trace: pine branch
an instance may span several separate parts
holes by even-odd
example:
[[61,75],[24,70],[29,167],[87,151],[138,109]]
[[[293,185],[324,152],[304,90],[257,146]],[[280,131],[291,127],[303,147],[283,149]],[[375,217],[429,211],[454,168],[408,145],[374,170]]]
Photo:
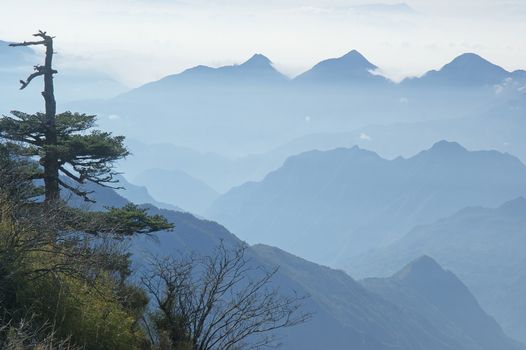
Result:
[[95,203],[97,202],[87,196],[92,193],[94,192],[92,191],[82,191],[79,189],[69,185],[59,179],[58,181],[61,186],[67,189],[76,195],[83,198],[85,202]]
[[82,184],[84,183],[86,178],[81,174],[80,176],[76,176],[63,167],[59,167],[60,171],[73,180],[80,184]]
[[118,180],[114,179],[112,175],[116,175],[121,173],[115,173],[111,175],[104,178],[98,179],[100,178],[92,178],[88,177],[87,180],[98,185],[102,187],[108,188],[116,190],[123,190],[126,189],[122,186],[112,186],[108,184],[114,184],[119,182]]
[[44,40],[38,41],[26,41],[19,43],[12,43],[8,45],[11,47],[27,46],[38,45],[44,45],[46,46],[54,37],[49,36],[46,32],[39,30],[38,33],[33,34],[34,37],[39,37],[43,39]]
[[8,45],[11,47],[28,46],[35,45],[45,45],[46,43],[47,42],[43,40],[41,41],[32,41],[34,42],[29,41],[25,41],[21,43],[12,43]]

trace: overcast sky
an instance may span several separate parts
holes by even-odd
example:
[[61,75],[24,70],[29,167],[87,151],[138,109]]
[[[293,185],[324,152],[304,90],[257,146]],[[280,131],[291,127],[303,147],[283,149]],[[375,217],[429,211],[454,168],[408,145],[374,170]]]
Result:
[[256,52],[267,55],[280,70],[291,76],[297,74],[323,59],[342,55],[354,48],[360,51],[373,63],[381,67],[384,74],[394,79],[409,75],[418,75],[429,69],[437,68],[463,52],[475,52],[509,70],[526,69],[526,0],[408,0],[403,4],[392,6],[395,2],[326,0],[84,0],[0,0],[0,39],[13,41],[29,39],[35,29],[44,29],[56,36],[56,44],[62,65],[80,65],[101,70],[131,86],[139,84],[181,71],[197,64],[216,66],[243,62]]

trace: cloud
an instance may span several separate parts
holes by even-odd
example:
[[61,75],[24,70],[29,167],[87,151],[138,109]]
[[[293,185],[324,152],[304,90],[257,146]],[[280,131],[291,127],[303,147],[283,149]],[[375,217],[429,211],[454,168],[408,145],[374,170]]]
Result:
[[301,12],[309,14],[315,14],[315,15],[332,13],[334,9],[318,7],[310,6],[303,6],[305,7],[300,7],[299,10]]
[[357,12],[368,14],[409,14],[409,15],[418,13],[415,10],[405,3],[392,4],[382,3],[374,3],[376,4],[371,4],[352,6],[350,9]]
[[519,81],[512,78],[507,78],[500,84],[498,84],[493,86],[495,94],[498,95],[502,95],[507,94],[505,95],[513,94],[518,93],[516,92],[522,93],[526,91],[526,86],[525,86]]
[[495,85],[494,87],[494,91],[496,95],[500,95],[504,90],[504,86],[502,85]]
[[367,134],[362,132],[359,137],[361,140],[370,141],[373,139]]
[[[0,38],[11,40],[26,40],[35,29],[35,24],[46,18],[46,30],[57,36],[57,58],[64,57],[59,69],[66,64],[99,67],[111,76],[132,87],[176,73],[200,64],[215,66],[236,63],[256,52],[264,52],[289,75],[296,75],[322,60],[355,49],[364,53],[371,62],[383,69],[378,73],[397,81],[408,76],[416,76],[441,66],[450,59],[466,51],[474,51],[491,58],[508,70],[526,68],[526,43],[519,34],[526,32],[526,21],[511,21],[501,16],[493,16],[503,3],[487,0],[443,1],[438,0],[410,1],[406,3],[390,4],[375,0],[224,0],[52,0],[48,1],[24,0],[24,7],[19,0],[2,0]],[[505,11],[515,13],[526,7],[525,0],[505,0],[511,6]],[[26,20],[20,23],[21,16]]]

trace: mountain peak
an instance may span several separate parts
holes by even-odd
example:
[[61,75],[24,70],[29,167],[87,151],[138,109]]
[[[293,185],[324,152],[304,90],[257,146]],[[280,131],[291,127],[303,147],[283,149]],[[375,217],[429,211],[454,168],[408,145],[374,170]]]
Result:
[[465,85],[469,85],[473,84],[478,85],[489,85],[499,83],[511,74],[499,66],[494,64],[475,53],[464,53],[455,58],[449,63],[442,67],[438,72],[434,71],[432,75],[435,75],[448,81],[455,82]]
[[446,153],[450,154],[452,153],[456,153],[463,152],[467,151],[464,147],[457,142],[455,142],[444,140],[442,140],[437,142],[428,150],[432,152]]
[[340,57],[328,59],[320,62],[311,69],[296,78],[298,80],[305,80],[318,82],[322,81],[329,82],[358,82],[362,83],[367,82],[376,82],[385,81],[385,78],[374,75],[370,72],[372,71],[378,68],[378,67],[367,60],[361,53],[356,50],[353,50]]
[[457,66],[464,67],[471,66],[469,67],[488,68],[492,68],[503,69],[475,53],[467,52],[469,53],[464,53],[460,55],[453,59],[450,63],[443,67],[443,69],[447,67]]
[[414,78],[406,79],[405,82],[411,84],[423,84],[431,87],[435,87],[440,85],[453,86],[492,86],[500,83],[507,78],[512,77],[512,74],[501,67],[489,61],[475,53],[468,52],[455,57],[452,61],[446,64],[438,70],[432,70],[423,75],[421,78]]
[[160,80],[166,83],[176,81],[180,78],[185,78],[184,83],[193,83],[192,78],[196,82],[208,84],[220,84],[236,82],[245,82],[250,80],[254,81],[277,82],[287,79],[281,73],[274,68],[270,59],[261,54],[255,54],[249,59],[245,63],[222,66],[217,68],[201,65],[188,69],[179,74],[169,76]]
[[357,70],[361,69],[368,70],[373,70],[379,67],[370,62],[366,57],[356,50],[351,50],[344,55],[338,58],[329,59],[320,63],[327,62],[337,62],[339,61],[346,65],[347,67],[352,68]]
[[372,66],[377,67],[373,65],[366,59],[366,57],[357,50],[355,48],[339,58],[342,59],[351,59],[367,63]]
[[424,255],[414,260],[407,265],[400,271],[393,276],[395,278],[399,280],[404,280],[416,278],[416,279],[427,278],[434,276],[438,274],[443,274],[445,271],[434,259],[426,255]]
[[253,55],[250,59],[243,63],[242,66],[247,67],[261,67],[272,66],[272,62],[269,58],[264,55],[258,53]]

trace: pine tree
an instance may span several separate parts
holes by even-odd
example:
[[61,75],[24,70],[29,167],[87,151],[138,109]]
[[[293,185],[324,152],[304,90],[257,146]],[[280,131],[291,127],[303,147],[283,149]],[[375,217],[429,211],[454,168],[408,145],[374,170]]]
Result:
[[[89,201],[88,193],[71,184],[83,184],[87,181],[110,187],[115,182],[113,167],[114,162],[130,154],[123,144],[125,138],[121,136],[114,136],[110,133],[94,129],[96,116],[69,112],[57,114],[54,90],[53,76],[58,73],[53,67],[53,37],[42,31],[33,35],[41,40],[10,44],[12,47],[22,46],[42,45],[46,48],[44,65],[38,65],[34,67],[35,72],[30,75],[25,81],[21,80],[21,90],[25,89],[34,79],[40,76],[44,76],[44,89],[42,93],[45,103],[45,113],[28,114],[18,111],[12,111],[10,116],[4,116],[0,118],[0,139],[18,144],[19,155],[37,158],[41,166],[33,175],[33,179],[44,179],[45,201],[50,202],[57,201],[60,197],[60,187],[65,188]],[[61,180],[69,177],[73,182]]]

